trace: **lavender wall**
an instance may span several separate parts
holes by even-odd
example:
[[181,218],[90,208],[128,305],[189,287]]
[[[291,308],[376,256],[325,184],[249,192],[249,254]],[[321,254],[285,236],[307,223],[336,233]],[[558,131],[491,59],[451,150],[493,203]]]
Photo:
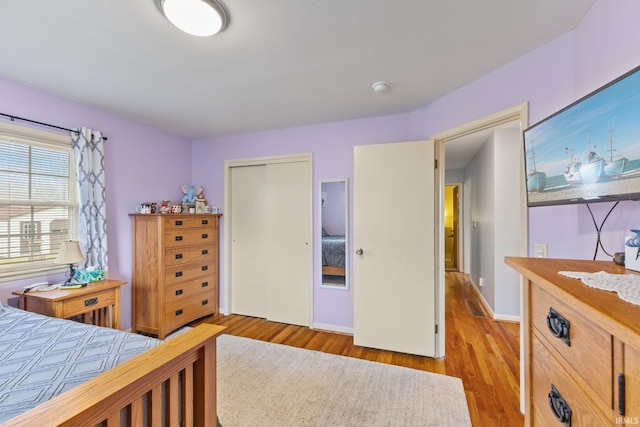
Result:
[[326,194],[326,201],[325,205],[321,210],[321,223],[326,232],[331,235],[345,235],[346,217],[345,195],[346,187],[346,183],[342,182],[323,182],[321,186],[321,191]]
[[[189,140],[168,134],[95,109],[7,81],[0,80],[0,112],[69,128],[84,126],[101,131],[108,137],[105,149],[105,162],[107,185],[107,203],[109,267],[108,277],[131,282],[131,228],[128,213],[133,212],[136,205],[143,201],[160,201],[167,198],[177,201],[181,198],[180,185],[191,182],[191,144]],[[11,291],[19,289],[26,284],[43,280],[58,280],[57,276],[0,283],[0,299],[5,303],[11,296]],[[129,283],[123,288],[121,317],[123,330],[131,327],[131,288]]]

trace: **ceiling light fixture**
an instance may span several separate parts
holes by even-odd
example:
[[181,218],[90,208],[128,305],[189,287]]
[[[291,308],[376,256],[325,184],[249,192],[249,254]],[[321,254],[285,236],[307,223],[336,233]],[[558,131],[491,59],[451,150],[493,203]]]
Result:
[[227,15],[223,6],[216,0],[156,0],[158,7],[169,21],[179,29],[191,35],[204,37],[213,35],[223,30],[227,23]]
[[374,83],[373,83],[372,87],[374,92],[376,93],[380,93],[384,92],[388,90],[390,86],[388,82],[384,81],[379,81]]

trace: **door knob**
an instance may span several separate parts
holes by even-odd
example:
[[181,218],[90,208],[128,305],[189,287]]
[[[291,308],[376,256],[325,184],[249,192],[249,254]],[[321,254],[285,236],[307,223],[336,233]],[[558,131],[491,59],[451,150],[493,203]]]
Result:
[[356,250],[355,253],[358,255],[363,255],[363,249],[360,248]]

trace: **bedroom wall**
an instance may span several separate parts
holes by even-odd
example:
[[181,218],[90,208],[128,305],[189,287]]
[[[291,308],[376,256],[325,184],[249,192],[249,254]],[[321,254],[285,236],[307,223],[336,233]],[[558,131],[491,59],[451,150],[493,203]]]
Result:
[[[69,128],[85,126],[102,131],[108,139],[105,149],[105,162],[107,186],[107,207],[109,266],[108,277],[131,282],[131,228],[128,213],[133,212],[137,204],[144,201],[159,201],[169,198],[178,202],[181,197],[180,185],[191,182],[191,142],[186,139],[165,133],[101,111],[15,83],[0,79],[0,112]],[[60,280],[56,277],[45,277],[0,283],[0,300],[6,303],[11,296],[11,291],[19,289],[26,284],[44,280]],[[131,327],[131,289],[129,284],[122,289],[122,308],[121,319],[123,330]]]
[[346,186],[340,182],[326,182],[322,184],[322,191],[326,193],[325,205],[322,209],[322,225],[329,235],[345,235],[345,196]]

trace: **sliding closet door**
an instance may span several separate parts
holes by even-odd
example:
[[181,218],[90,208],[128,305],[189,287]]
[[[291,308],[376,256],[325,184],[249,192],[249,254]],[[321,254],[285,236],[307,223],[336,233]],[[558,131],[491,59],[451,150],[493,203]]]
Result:
[[269,245],[267,256],[267,319],[280,322],[308,326],[311,321],[311,294],[312,266],[311,191],[311,171],[309,162],[292,162],[267,165],[267,204],[266,214],[268,226],[267,232]]
[[227,195],[229,229],[225,229],[225,243],[230,255],[228,264],[229,278],[230,312],[264,318],[279,322],[309,326],[312,320],[312,280],[313,258],[311,241],[312,237],[312,216],[311,155],[297,155],[285,158],[268,158],[260,165],[260,159],[231,161],[227,162]]
[[266,165],[235,167],[231,169],[231,254],[231,266],[232,288],[231,313],[260,317],[267,317],[265,278],[267,270],[268,240],[267,233],[269,226],[265,213],[267,200]]

